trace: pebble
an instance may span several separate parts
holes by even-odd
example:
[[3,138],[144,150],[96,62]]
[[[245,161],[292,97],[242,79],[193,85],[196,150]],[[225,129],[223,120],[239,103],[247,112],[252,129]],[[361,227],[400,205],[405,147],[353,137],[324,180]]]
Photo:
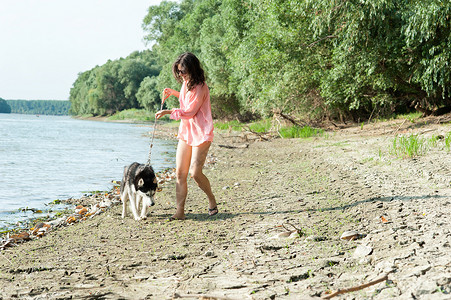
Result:
[[372,254],[373,250],[373,248],[369,246],[365,245],[359,245],[354,252],[353,257],[356,258],[362,258],[371,254]]
[[340,237],[340,239],[345,240],[354,240],[362,237],[363,235],[356,231],[344,231]]
[[378,273],[388,273],[394,271],[396,268],[394,263],[389,261],[381,261],[375,265],[375,269],[377,272]]

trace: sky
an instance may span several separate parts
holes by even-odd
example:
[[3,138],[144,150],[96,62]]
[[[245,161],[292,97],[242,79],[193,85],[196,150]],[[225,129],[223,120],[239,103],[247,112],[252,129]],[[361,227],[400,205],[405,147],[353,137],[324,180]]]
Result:
[[89,70],[98,65],[104,65],[109,59],[113,60],[125,57],[137,50],[141,51],[151,47],[145,45],[143,38],[145,34],[141,26],[149,6],[159,4],[161,0],[134,0],[130,1],[118,0],[0,0],[0,98],[8,100],[14,99],[37,100],[68,100],[71,88],[79,73]]

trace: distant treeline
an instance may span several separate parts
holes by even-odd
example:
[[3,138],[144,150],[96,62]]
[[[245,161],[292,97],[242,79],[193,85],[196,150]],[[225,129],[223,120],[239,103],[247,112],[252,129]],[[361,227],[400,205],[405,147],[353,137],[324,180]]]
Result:
[[68,115],[71,104],[69,101],[53,100],[6,100],[7,106],[8,104],[12,112],[10,113],[27,114],[53,115]]
[[[158,5],[150,6],[143,22],[146,40],[154,45],[151,51],[136,53],[125,59],[112,61],[80,74],[71,91],[72,113],[110,114],[127,108],[140,107],[155,109],[159,103],[159,92],[165,87],[179,88],[172,76],[171,65],[182,52],[190,51],[197,55],[203,64],[211,93],[213,113],[217,116],[268,116],[276,112],[295,114],[316,118],[324,117],[339,118],[368,118],[413,110],[433,110],[439,107],[451,105],[451,1],[445,0],[404,1],[370,0],[366,1],[342,0],[183,0],[179,1],[163,1]],[[172,96],[167,103],[170,107],[178,104]]]

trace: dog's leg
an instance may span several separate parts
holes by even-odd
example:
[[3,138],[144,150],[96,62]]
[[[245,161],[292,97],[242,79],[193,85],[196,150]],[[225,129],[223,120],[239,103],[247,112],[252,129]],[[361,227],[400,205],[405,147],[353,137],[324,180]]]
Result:
[[142,203],[141,216],[140,214],[141,219],[146,219],[147,217],[147,209],[148,203],[146,203],[145,198],[147,196],[141,196],[141,205]]
[[127,214],[127,200],[129,200],[129,193],[127,185],[122,192],[121,197],[123,205],[122,216],[122,218],[125,218]]
[[138,197],[137,193],[138,192],[134,190],[132,186],[132,191],[129,191],[130,204],[131,210],[135,220],[140,220],[139,216],[138,215],[136,204],[136,197]]
[[141,198],[142,198],[139,192],[137,192],[135,198],[135,204],[136,210],[138,213],[140,208]]

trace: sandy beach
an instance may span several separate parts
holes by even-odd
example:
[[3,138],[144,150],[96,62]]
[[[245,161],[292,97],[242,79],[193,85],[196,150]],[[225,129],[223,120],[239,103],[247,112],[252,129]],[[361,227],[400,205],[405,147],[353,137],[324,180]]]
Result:
[[399,120],[327,131],[325,136],[306,139],[284,139],[272,137],[267,140],[236,132],[217,132],[205,170],[218,201],[219,214],[210,218],[207,213],[207,199],[201,190],[190,179],[185,221],[166,222],[175,210],[175,186],[173,180],[164,183],[148,218],[143,222],[121,217],[122,204],[113,204],[101,214],[48,231],[44,236],[0,251],[0,299],[279,299],[317,299],[331,296],[335,291],[358,287],[362,289],[338,295],[335,299],[451,299],[451,152],[444,148],[441,140],[423,155],[412,158],[394,157],[389,151],[395,136],[417,134],[422,137],[444,136],[451,131],[451,126],[436,118],[414,122]]

